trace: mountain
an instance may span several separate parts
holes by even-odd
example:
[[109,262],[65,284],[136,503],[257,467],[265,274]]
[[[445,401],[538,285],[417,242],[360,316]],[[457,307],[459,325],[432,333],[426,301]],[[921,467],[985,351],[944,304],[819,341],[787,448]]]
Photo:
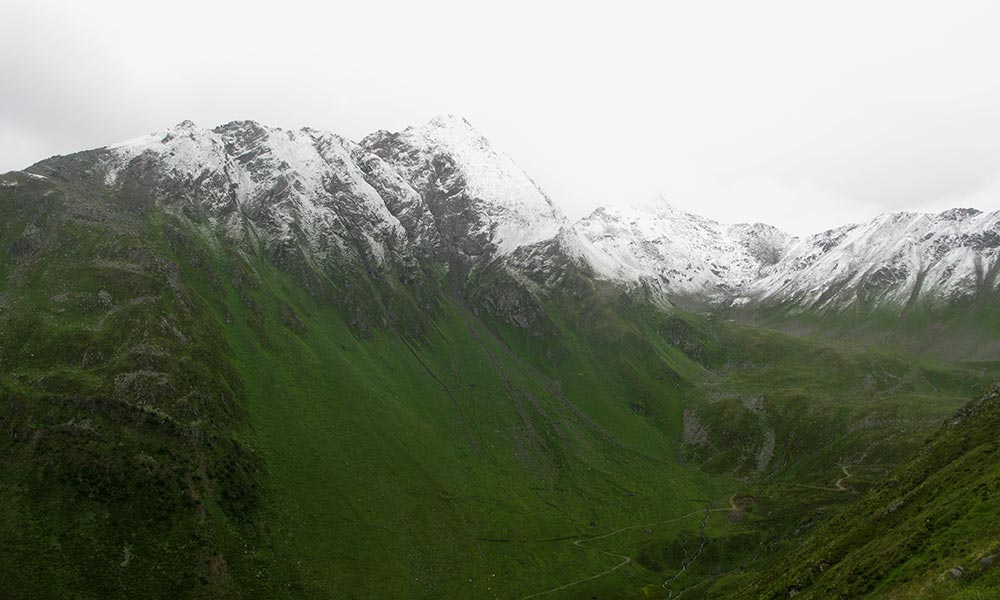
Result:
[[[895,294],[874,305],[850,299],[850,285],[832,279],[829,289],[845,299],[828,305],[791,291],[821,277],[806,264],[826,234],[798,241],[767,225],[722,225],[657,203],[632,209],[605,209],[571,224],[525,173],[460,118],[448,116],[399,132],[376,132],[358,142],[312,129],[289,131],[242,120],[206,130],[189,122],[121,144],[48,159],[0,177],[0,533],[0,566],[11,597],[413,598],[644,597],[751,581],[852,505],[854,494],[825,480],[842,465],[867,464],[857,489],[874,485],[880,462],[903,462],[960,406],[1000,376],[992,328],[955,342],[985,358],[972,364],[945,353],[912,354],[888,335],[874,342],[842,329],[878,319],[887,333],[904,326],[928,338],[959,338],[992,304],[988,282],[949,297],[948,314],[895,304]],[[989,216],[957,211],[954,219],[922,217],[889,228],[856,226],[829,250],[848,281],[866,281],[890,255],[856,245],[906,247],[905,258],[936,243],[948,250],[906,265],[923,270],[921,289],[964,281],[957,271],[982,270],[982,282],[993,281]],[[787,333],[797,323],[815,324],[824,336],[806,337]],[[949,277],[929,276],[937,264],[957,264]]]

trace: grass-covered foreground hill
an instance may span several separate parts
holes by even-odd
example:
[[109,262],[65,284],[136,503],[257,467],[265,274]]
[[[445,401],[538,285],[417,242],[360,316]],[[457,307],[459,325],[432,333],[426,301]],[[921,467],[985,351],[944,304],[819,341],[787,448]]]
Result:
[[[0,178],[0,554],[4,595],[17,598],[586,598],[718,596],[743,589],[809,590],[816,556],[854,586],[861,568],[869,582],[844,593],[912,585],[931,555],[966,566],[987,544],[966,548],[929,534],[899,537],[892,569],[874,569],[851,546],[874,531],[838,527],[894,491],[890,479],[862,495],[889,467],[948,450],[966,457],[968,467],[941,471],[943,457],[924,469],[950,474],[954,498],[971,503],[981,489],[968,485],[984,451],[962,446],[959,425],[938,434],[930,452],[916,449],[965,401],[986,389],[1000,369],[993,363],[957,364],[876,347],[790,336],[672,308],[647,290],[608,283],[549,244],[526,247],[505,261],[482,260],[476,236],[456,238],[456,231],[480,231],[463,211],[440,215],[438,229],[409,240],[372,222],[365,206],[348,202],[369,190],[352,179],[323,180],[333,206],[316,228],[299,218],[320,208],[302,204],[296,179],[220,184],[213,175],[177,179],[143,154],[109,183],[103,151],[50,160]],[[378,164],[368,161],[365,186],[407,200]],[[468,190],[447,196],[434,187],[429,211],[464,205]],[[262,195],[238,204],[241,189],[257,184]],[[428,187],[453,176],[442,161]],[[765,576],[779,559],[786,562],[781,580]],[[267,158],[247,151],[239,158],[252,165]],[[828,559],[816,540],[839,544]]]
[[1000,494],[1000,468],[996,459],[1000,421],[1000,388],[995,388],[953,414],[916,453],[835,518],[828,521],[805,540],[796,551],[756,577],[735,596],[746,598],[853,598],[857,597],[986,599],[1000,596],[1000,570],[996,569],[1000,545]]

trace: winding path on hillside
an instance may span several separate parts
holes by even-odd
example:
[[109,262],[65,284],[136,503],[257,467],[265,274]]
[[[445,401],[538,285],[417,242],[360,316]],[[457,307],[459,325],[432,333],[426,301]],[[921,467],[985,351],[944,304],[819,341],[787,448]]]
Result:
[[841,491],[845,491],[849,488],[844,485],[844,482],[852,476],[848,469],[852,465],[845,465],[841,467],[844,477],[838,479],[835,484],[835,488]]
[[854,475],[848,470],[852,467],[859,466],[876,466],[874,465],[842,465],[841,468],[844,476],[838,479],[833,487],[816,486],[796,483],[786,483],[786,485],[803,488],[837,492],[845,492],[850,490],[853,488],[847,485],[846,486],[846,481]]
[[[709,513],[716,512],[731,512],[741,510],[736,503],[737,494],[732,494],[729,499],[729,506],[724,508],[707,508],[695,511],[666,520],[649,523],[628,526],[600,535],[572,541],[573,545],[581,549],[588,543],[608,538],[630,530],[658,526],[676,522],[697,515],[705,515],[704,525]],[[622,559],[619,563],[608,569],[599,573],[572,581],[553,588],[521,597],[519,600],[529,600],[567,589],[582,583],[600,578],[616,571],[633,561],[633,556],[619,554],[604,550],[600,550],[601,553],[617,558]],[[694,560],[692,560],[683,565],[681,572]]]

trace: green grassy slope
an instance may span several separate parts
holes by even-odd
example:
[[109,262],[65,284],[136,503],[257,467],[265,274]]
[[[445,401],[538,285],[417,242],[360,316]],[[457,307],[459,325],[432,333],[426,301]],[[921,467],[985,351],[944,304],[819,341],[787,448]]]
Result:
[[[310,562],[304,573],[316,591],[380,595],[489,597],[483,585],[506,596],[517,590],[529,591],[569,570],[600,567],[600,557],[588,556],[582,563],[576,552],[555,553],[537,546],[536,541],[627,523],[638,517],[653,519],[696,509],[699,499],[719,492],[723,483],[673,462],[668,438],[643,423],[625,423],[621,428],[598,426],[566,396],[552,391],[543,376],[509,358],[485,328],[454,313],[438,322],[438,328],[424,344],[391,339],[369,340],[362,344],[334,344],[348,337],[334,328],[312,332],[323,359],[309,363],[288,359],[296,353],[278,347],[269,357],[248,359],[259,374],[251,377],[251,410],[276,491],[276,515],[288,552]],[[461,577],[453,571],[461,563]]]
[[[997,375],[996,370],[965,369],[903,361],[891,354],[846,346],[836,354],[819,344],[799,346],[794,362],[771,349],[772,360],[766,368],[732,372],[727,379],[706,381],[689,410],[703,430],[704,443],[691,443],[686,449],[688,458],[700,461],[706,470],[733,470],[739,479],[733,499],[739,510],[713,512],[708,522],[704,552],[671,586],[689,598],[721,598],[736,595],[767,572],[772,577],[800,559],[802,545],[823,535],[823,524],[865,497],[866,492],[921,447],[922,441],[970,395],[984,389]],[[691,553],[697,539],[682,540],[667,538],[646,539],[638,562],[669,575]],[[773,381],[771,387],[749,383],[760,377]],[[972,486],[964,485],[955,496],[970,495]],[[808,365],[819,359],[827,368]]]
[[[796,591],[796,597],[816,598],[869,596],[891,598],[992,598],[1000,594],[1000,573],[983,559],[1000,551],[1000,528],[995,517],[1000,509],[995,491],[1000,481],[996,459],[997,431],[1000,426],[1000,391],[995,389],[962,408],[939,429],[915,455],[893,471],[856,502],[813,534],[793,553],[742,587],[733,597],[756,598],[780,598]],[[961,567],[962,573],[947,573]]]
[[[564,386],[514,352],[464,306],[443,296],[437,313],[409,332],[390,329],[364,332],[346,322],[344,307],[319,301],[267,261],[236,255],[186,218],[150,209],[118,220],[90,218],[115,199],[75,195],[81,191],[13,174],[19,185],[6,189],[4,246],[29,250],[5,256],[3,374],[5,445],[3,504],[14,543],[5,564],[22,566],[11,587],[27,594],[60,596],[68,590],[93,598],[153,589],[155,595],[396,595],[429,597],[531,591],[571,570],[603,569],[607,560],[600,552],[552,551],[545,539],[689,512],[722,489],[725,481],[676,464],[670,430],[677,421],[683,385],[648,372],[661,362],[647,354],[629,373],[607,376],[599,358],[572,348],[564,353],[578,373]],[[622,381],[648,395],[656,417],[631,410]],[[681,354],[670,350],[666,359],[693,373],[701,369]],[[38,206],[36,198],[49,195],[53,202]],[[99,582],[91,573],[115,573]]]
[[[485,300],[508,282],[500,272],[485,272],[458,294],[433,266],[419,285],[403,285],[385,273],[348,273],[338,285],[222,239],[194,212],[107,191],[68,159],[47,181],[14,172],[0,179],[0,494],[0,566],[8,591],[23,597],[391,597],[550,598],[654,596],[700,544],[702,517],[713,541],[675,584],[677,590],[729,572],[775,544],[773,531],[790,530],[811,507],[832,507],[849,497],[806,488],[768,496],[782,484],[828,485],[842,461],[865,462],[877,455],[898,460],[993,373],[991,366],[955,367],[852,345],[791,337],[699,315],[665,312],[638,295],[580,276],[554,296],[530,300],[530,327],[517,326]],[[727,506],[733,493],[761,497],[743,511]]]
[[256,517],[260,504],[265,463],[238,432],[248,417],[243,380],[226,358],[230,350],[221,328],[183,279],[176,263],[164,258],[163,234],[151,236],[149,216],[122,209],[98,190],[68,188],[20,174],[8,174],[0,191],[0,247],[5,248],[0,266],[0,424],[2,450],[0,500],[5,541],[2,553],[7,592],[14,597],[64,597],[99,598],[129,595],[212,597],[235,595],[249,589],[283,588],[285,581],[246,582],[232,575],[255,573],[259,560],[248,548],[267,547],[267,536]]

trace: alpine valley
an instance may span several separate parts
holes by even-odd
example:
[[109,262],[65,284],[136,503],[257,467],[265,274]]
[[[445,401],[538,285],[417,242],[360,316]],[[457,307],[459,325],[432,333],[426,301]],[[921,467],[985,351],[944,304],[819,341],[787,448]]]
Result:
[[764,223],[723,225],[655,201],[626,208],[608,206],[572,223],[523,171],[459,117],[444,116],[400,132],[378,131],[357,142],[321,130],[286,131],[243,120],[204,130],[190,122],[121,144],[48,159],[0,178],[0,595],[12,598],[686,598],[990,598],[1000,596],[1000,462],[997,458],[1000,359],[1000,215],[962,207],[937,214],[894,213],[798,239]]

